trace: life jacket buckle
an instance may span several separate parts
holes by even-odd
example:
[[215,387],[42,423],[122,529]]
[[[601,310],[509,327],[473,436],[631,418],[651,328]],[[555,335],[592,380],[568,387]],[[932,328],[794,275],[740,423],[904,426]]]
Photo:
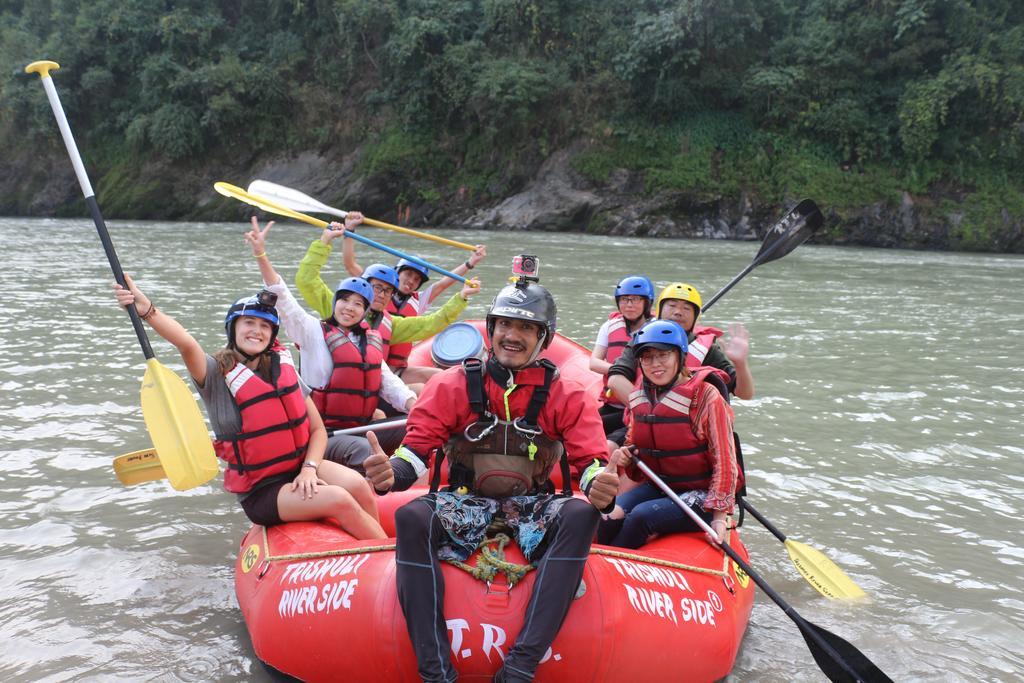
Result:
[[492,422],[488,425],[484,426],[480,432],[474,436],[471,431],[476,427],[485,424],[481,419],[467,426],[464,431],[464,437],[469,441],[475,443],[481,441],[493,432],[499,421],[497,414],[491,414]]

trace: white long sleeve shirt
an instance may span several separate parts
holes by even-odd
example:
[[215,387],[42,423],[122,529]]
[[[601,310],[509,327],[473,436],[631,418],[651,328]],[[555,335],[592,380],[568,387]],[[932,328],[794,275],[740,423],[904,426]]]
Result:
[[[324,338],[320,320],[302,308],[280,277],[277,283],[265,283],[268,289],[278,296],[276,307],[284,330],[288,337],[300,347],[300,376],[310,388],[321,389],[327,385],[333,370],[333,360]],[[409,398],[415,398],[415,393],[382,361],[381,387],[378,396],[398,410],[405,412]],[[350,339],[358,343],[358,336],[348,333]]]

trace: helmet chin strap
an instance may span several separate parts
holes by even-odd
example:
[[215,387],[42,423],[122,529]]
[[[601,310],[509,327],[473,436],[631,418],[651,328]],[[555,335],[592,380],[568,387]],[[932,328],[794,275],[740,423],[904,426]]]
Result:
[[543,349],[545,341],[547,337],[547,328],[542,328],[541,334],[533,351],[526,365],[529,365],[535,362]]

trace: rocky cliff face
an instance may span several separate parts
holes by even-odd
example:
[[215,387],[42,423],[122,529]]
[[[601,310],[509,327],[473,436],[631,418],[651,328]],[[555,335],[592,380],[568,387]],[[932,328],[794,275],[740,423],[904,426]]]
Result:
[[[787,197],[784,206],[762,204],[748,195],[709,199],[684,190],[647,194],[640,176],[620,168],[601,184],[592,183],[573,170],[572,160],[582,147],[575,145],[552,153],[517,191],[498,201],[468,200],[464,192],[455,191],[432,201],[397,207],[394,198],[402,193],[401,180],[361,176],[358,169],[359,151],[337,154],[308,151],[263,158],[236,157],[205,161],[200,169],[184,164],[169,166],[143,161],[92,179],[107,217],[206,220],[232,220],[244,218],[251,209],[213,193],[212,184],[219,179],[245,186],[250,179],[261,178],[297,188],[332,205],[359,209],[376,217],[420,227],[435,225],[481,229],[582,232],[595,234],[749,240],[758,239],[780,214],[803,197]],[[840,212],[823,205],[827,223],[814,240],[819,243],[908,248],[941,249],[973,248],[992,251],[1024,253],[1024,218],[1002,211],[1000,225],[988,226],[985,239],[965,240],[957,197],[915,197],[906,192],[897,206],[880,203]],[[85,215],[80,192],[68,161],[54,152],[28,158],[7,159],[0,173],[0,214],[39,216]]]

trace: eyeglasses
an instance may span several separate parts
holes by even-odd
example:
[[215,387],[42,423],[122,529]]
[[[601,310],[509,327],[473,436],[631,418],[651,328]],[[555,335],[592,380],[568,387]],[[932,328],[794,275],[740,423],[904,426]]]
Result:
[[647,300],[646,297],[631,295],[619,296],[618,301],[619,303],[634,304],[640,304]]
[[388,296],[392,295],[396,290],[392,287],[387,285],[377,284],[373,284],[372,287],[374,292],[378,294],[384,294]]
[[638,359],[641,365],[649,365],[654,363],[661,364],[667,364],[675,356],[675,351],[663,350],[661,351],[651,351],[640,355]]

